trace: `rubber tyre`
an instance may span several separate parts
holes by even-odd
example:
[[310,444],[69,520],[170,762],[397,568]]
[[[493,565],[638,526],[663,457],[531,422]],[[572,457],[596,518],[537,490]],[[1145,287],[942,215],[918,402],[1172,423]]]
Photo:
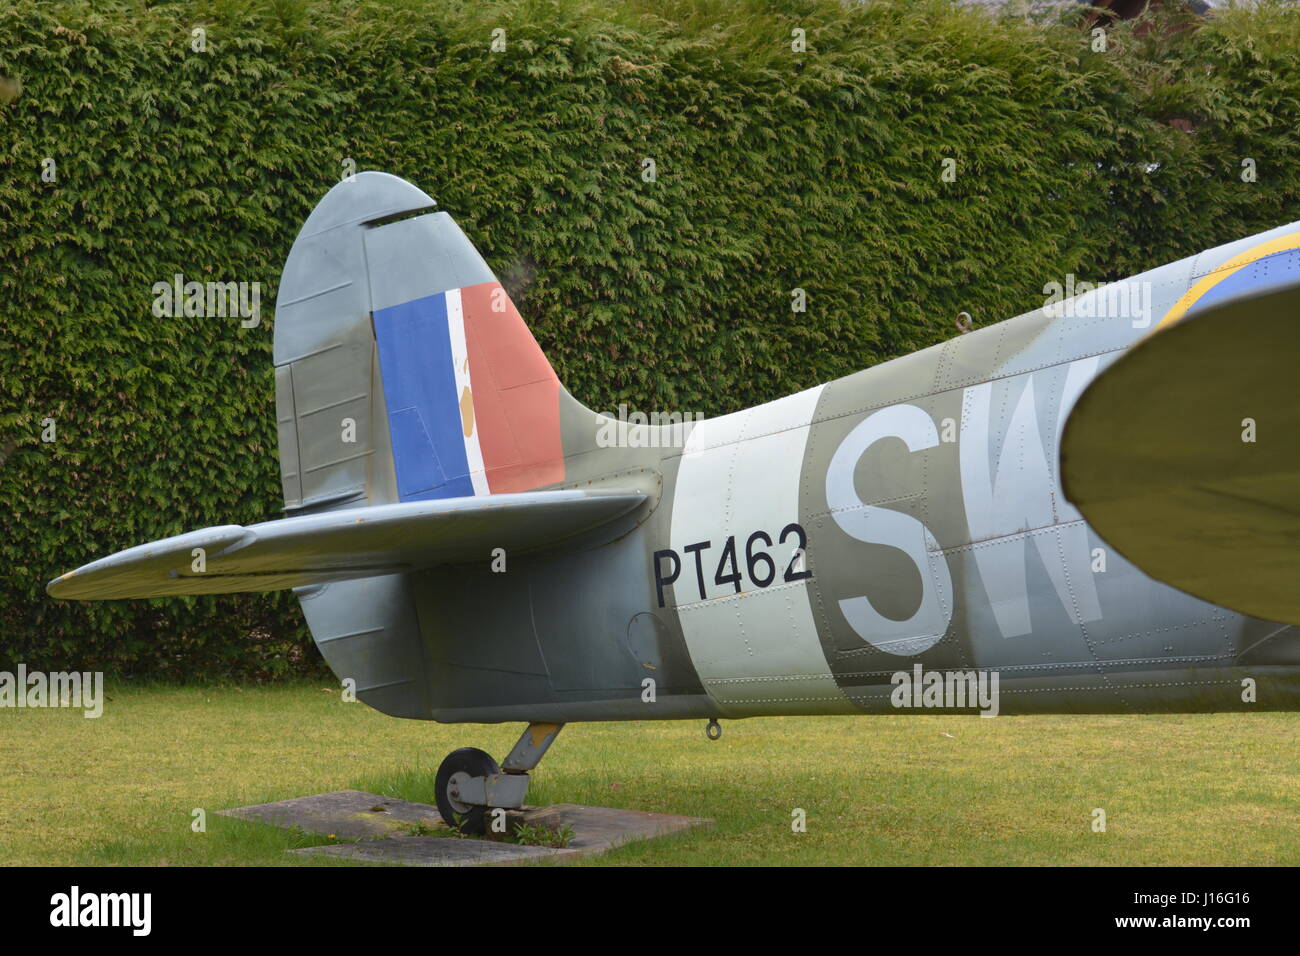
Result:
[[436,776],[435,787],[436,804],[442,819],[448,824],[469,835],[481,835],[486,831],[487,815],[490,808],[483,806],[470,806],[454,802],[448,791],[452,775],[462,772],[472,777],[492,775],[501,772],[498,764],[489,754],[476,748],[460,748],[447,756],[440,766]]

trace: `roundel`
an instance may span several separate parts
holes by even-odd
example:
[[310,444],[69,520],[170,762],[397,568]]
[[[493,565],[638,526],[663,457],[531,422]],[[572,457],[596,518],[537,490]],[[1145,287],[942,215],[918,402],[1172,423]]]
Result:
[[1300,282],[1300,232],[1286,234],[1258,244],[1231,258],[1194,282],[1159,322],[1157,328],[1165,327],[1178,321],[1195,309],[1204,308],[1246,293],[1259,293]]

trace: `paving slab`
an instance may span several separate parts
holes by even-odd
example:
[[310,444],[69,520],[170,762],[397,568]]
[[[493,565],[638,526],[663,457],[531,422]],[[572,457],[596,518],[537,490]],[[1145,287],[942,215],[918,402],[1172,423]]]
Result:
[[344,790],[322,794],[221,811],[225,815],[286,828],[297,827],[307,832],[349,840],[421,835],[421,828],[441,827],[441,818],[436,807],[368,793],[357,790]]
[[632,841],[664,836],[698,827],[712,827],[714,820],[707,818],[699,818],[649,812],[571,804],[559,804],[551,806],[525,810],[523,820],[533,826],[545,826],[555,829],[568,824],[574,834],[567,848],[583,853],[599,853]]
[[437,807],[353,790],[345,790],[223,811],[223,815],[319,834],[351,842],[291,850],[300,855],[333,857],[373,863],[416,866],[504,865],[550,859],[558,861],[580,855],[600,853],[630,841],[653,838],[713,824],[710,819],[570,804],[524,808],[510,813],[513,822],[558,829],[567,825],[573,834],[566,848],[533,846],[453,836],[430,835],[429,829],[443,829]]

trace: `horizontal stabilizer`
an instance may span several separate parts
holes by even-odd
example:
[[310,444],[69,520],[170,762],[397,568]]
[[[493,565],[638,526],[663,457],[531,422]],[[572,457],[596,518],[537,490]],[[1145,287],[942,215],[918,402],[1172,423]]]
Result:
[[1300,408],[1296,380],[1300,348],[1300,285],[1292,284],[1266,293],[1232,299],[1200,310],[1142,340],[1102,373],[1082,394],[1067,423],[1062,442],[1061,463],[1065,493],[1104,539],[1149,575],[1201,599],[1265,620],[1300,625]]
[[85,600],[268,591],[333,581],[412,571],[436,565],[491,560],[494,549],[503,548],[508,556],[582,544],[596,529],[632,511],[647,499],[637,492],[558,490],[412,502],[347,509],[309,516],[287,518],[248,526],[227,525],[200,530],[131,548],[83,566],[50,582],[46,590],[56,598]]

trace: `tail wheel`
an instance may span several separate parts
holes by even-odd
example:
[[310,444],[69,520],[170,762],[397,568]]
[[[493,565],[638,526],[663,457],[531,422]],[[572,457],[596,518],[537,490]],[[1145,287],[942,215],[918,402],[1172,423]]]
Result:
[[481,805],[474,805],[461,802],[456,795],[461,783],[469,778],[494,775],[500,772],[498,764],[489,754],[476,748],[460,748],[447,756],[440,766],[436,776],[435,786],[437,807],[444,822],[466,834],[481,835],[486,829],[488,808]]

